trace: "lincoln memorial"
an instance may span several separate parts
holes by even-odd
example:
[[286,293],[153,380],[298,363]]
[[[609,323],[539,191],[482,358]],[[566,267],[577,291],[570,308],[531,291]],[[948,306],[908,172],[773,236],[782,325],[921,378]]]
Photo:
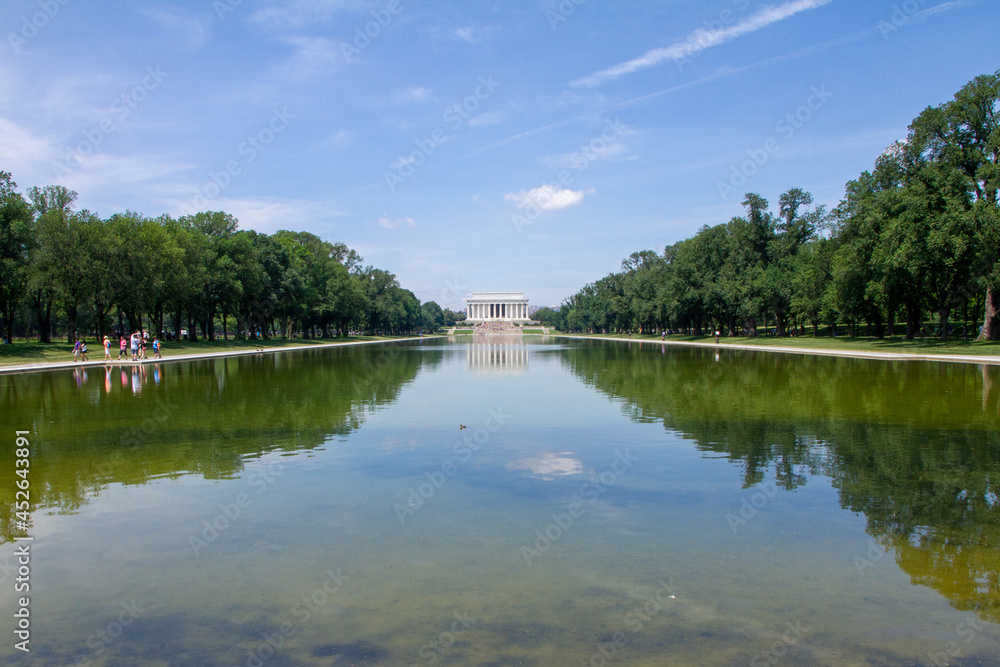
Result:
[[528,300],[520,293],[491,292],[473,293],[469,296],[464,298],[467,304],[467,323],[474,324],[497,321],[504,321],[516,324],[527,324],[531,322],[528,312]]

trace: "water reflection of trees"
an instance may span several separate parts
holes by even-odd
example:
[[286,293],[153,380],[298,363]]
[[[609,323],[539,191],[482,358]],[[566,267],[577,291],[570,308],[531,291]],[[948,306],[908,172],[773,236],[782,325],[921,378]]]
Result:
[[[440,363],[440,354],[417,353],[403,344],[272,354],[150,366],[141,371],[132,367],[89,368],[84,379],[80,370],[0,377],[0,410],[9,429],[31,430],[30,494],[32,510],[44,507],[72,513],[109,483],[136,484],[193,473],[215,480],[239,474],[246,461],[270,453],[316,448],[332,436],[345,436],[360,426],[368,412],[395,400],[402,386],[414,379],[421,365]],[[14,530],[14,464],[0,469],[0,536],[5,543],[20,532]]]
[[974,365],[883,362],[838,358],[594,343],[586,343],[566,351],[565,362],[585,383],[623,402],[623,407],[635,420],[658,420],[705,452],[719,453],[742,466],[744,487],[759,484],[770,475],[777,486],[792,490],[816,474],[831,477],[843,507],[865,515],[868,532],[885,547],[894,550],[897,563],[916,583],[937,589],[957,609],[975,611],[982,619],[1000,623],[1000,504],[997,499],[1000,464],[1000,369]]

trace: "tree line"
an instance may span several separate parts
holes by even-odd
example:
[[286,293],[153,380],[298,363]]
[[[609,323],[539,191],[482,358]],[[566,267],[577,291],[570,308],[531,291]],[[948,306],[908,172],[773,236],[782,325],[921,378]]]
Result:
[[870,334],[882,338],[904,325],[907,340],[926,330],[928,320],[936,320],[936,335],[948,338],[950,317],[961,315],[963,335],[977,334],[983,340],[1000,340],[1000,207],[1000,71],[971,80],[947,103],[925,109],[910,125],[906,140],[895,143],[880,155],[873,168],[847,183],[845,196],[833,211],[813,205],[812,195],[796,187],[779,196],[777,212],[759,193],[745,194],[745,214],[720,225],[703,227],[695,236],[666,247],[662,254],[649,250],[634,253],[622,262],[621,270],[589,284],[566,300],[558,311],[543,309],[534,318],[565,330],[595,332],[722,331],[729,335],[757,336],[762,325],[780,336],[828,327],[835,336],[839,325],[854,337],[864,325]]
[[166,215],[153,219],[128,210],[104,219],[88,211],[73,209],[77,194],[60,185],[28,188],[26,197],[18,193],[10,173],[0,171],[0,331],[8,344],[16,336],[37,335],[39,342],[50,342],[58,329],[71,341],[90,332],[98,336],[144,329],[162,337],[168,332],[177,337],[185,328],[189,339],[243,336],[327,337],[355,331],[394,334],[436,329],[457,316],[431,302],[422,305],[412,292],[403,288],[393,273],[364,264],[359,254],[342,243],[330,243],[309,232],[279,231],[271,235],[238,229],[238,221],[226,212],[204,212],[175,219]]

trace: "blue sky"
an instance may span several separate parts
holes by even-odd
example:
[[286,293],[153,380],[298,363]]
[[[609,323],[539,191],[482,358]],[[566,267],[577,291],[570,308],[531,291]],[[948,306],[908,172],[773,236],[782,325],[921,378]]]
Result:
[[756,191],[774,203],[784,190],[800,186],[830,208],[839,202],[846,182],[865,170],[923,108],[945,102],[972,77],[1000,70],[1000,3],[993,0],[662,0],[656,1],[540,0],[469,2],[398,0],[183,0],[153,3],[69,0],[6,0],[0,8],[0,169],[12,172],[20,188],[59,183],[79,192],[78,205],[104,216],[129,209],[151,216],[220,209],[236,215],[242,228],[306,230],[357,249],[367,262],[392,271],[422,300],[457,309],[470,291],[523,291],[535,305],[552,305],[619,266],[631,251],[662,248],[740,213],[743,192]]

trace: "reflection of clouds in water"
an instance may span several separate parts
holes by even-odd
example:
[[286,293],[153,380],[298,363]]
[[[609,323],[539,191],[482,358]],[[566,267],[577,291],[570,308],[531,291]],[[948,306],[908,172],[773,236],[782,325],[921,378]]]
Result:
[[543,476],[543,479],[551,479],[556,475],[564,475],[579,474],[583,472],[582,462],[570,456],[573,452],[562,452],[558,454],[550,453],[544,453],[539,457],[530,457],[521,459],[508,465],[509,469],[518,469],[529,470],[535,474]]

